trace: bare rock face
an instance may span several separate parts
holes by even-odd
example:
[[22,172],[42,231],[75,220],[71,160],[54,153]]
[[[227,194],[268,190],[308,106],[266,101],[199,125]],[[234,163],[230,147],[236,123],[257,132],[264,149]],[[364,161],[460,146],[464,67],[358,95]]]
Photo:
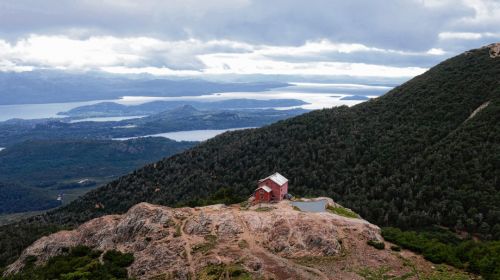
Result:
[[490,49],[490,56],[491,58],[495,58],[500,56],[500,43],[495,43],[488,46]]
[[[360,279],[356,272],[356,267],[387,266],[404,273],[403,260],[389,250],[378,250],[366,244],[368,240],[383,241],[378,227],[361,219],[346,218],[328,212],[308,213],[295,210],[287,200],[264,208],[257,206],[242,210],[238,204],[230,206],[218,205],[194,208],[172,208],[143,203],[137,204],[124,214],[105,216],[90,221],[71,231],[62,231],[40,239],[26,249],[18,260],[9,267],[7,273],[14,273],[22,269],[25,259],[29,256],[37,256],[38,265],[46,262],[50,257],[61,254],[66,248],[82,244],[103,251],[114,249],[134,254],[135,261],[129,268],[129,275],[141,279],[197,279],[199,274],[206,266],[237,263],[254,276],[269,279]],[[301,264],[301,260],[312,258],[328,262],[328,273],[319,269]],[[335,205],[329,198],[327,203]]]

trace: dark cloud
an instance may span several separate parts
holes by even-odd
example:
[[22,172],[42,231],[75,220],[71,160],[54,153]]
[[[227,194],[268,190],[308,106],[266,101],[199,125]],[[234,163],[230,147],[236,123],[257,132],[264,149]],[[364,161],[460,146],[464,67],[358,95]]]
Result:
[[408,0],[311,0],[307,1],[289,0],[226,0],[204,1],[183,0],[177,1],[131,1],[127,0],[105,1],[90,0],[82,1],[38,1],[18,0],[0,4],[0,17],[1,35],[10,39],[30,33],[57,34],[65,33],[74,36],[85,36],[103,34],[121,36],[150,36],[165,39],[186,39],[192,37],[206,40],[213,39],[227,39],[255,43],[279,45],[300,45],[307,40],[328,39],[332,41],[355,42],[373,46],[409,50],[425,50],[434,45],[438,39],[438,33],[448,26],[455,19],[474,16],[474,9],[463,5],[446,5],[431,7],[424,5],[424,1]]
[[[126,72],[133,68],[137,71],[150,67],[156,71],[169,73],[173,70],[201,72],[208,70],[226,75],[239,70],[253,74],[267,67],[277,74],[281,70],[295,73],[295,68],[309,74],[319,67],[345,76],[350,73],[336,70],[362,64],[390,67],[373,69],[385,69],[387,75],[394,76],[399,72],[405,77],[424,70],[444,59],[465,50],[500,40],[500,35],[496,27],[500,25],[500,3],[496,0],[274,0],[170,0],[76,0],[17,0],[0,2],[0,70],[5,71],[47,67],[89,69],[113,68]],[[364,65],[365,70],[358,69],[352,73],[365,73],[371,66]],[[349,45],[342,51],[341,44]]]

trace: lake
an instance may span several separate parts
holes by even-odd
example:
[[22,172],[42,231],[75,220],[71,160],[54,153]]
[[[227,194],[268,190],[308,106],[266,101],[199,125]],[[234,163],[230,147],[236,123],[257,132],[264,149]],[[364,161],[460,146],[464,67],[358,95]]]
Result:
[[[12,118],[29,119],[52,118],[60,118],[65,116],[56,115],[58,112],[67,111],[77,107],[94,104],[102,102],[114,102],[125,105],[136,105],[157,100],[174,101],[186,101],[188,100],[205,102],[244,98],[261,100],[278,99],[297,99],[309,103],[305,105],[285,108],[283,107],[276,109],[289,109],[293,108],[316,109],[329,108],[344,105],[351,106],[363,102],[363,100],[342,100],[342,98],[353,96],[365,96],[370,98],[374,98],[383,94],[392,88],[387,86],[352,84],[300,83],[292,83],[291,86],[272,89],[273,90],[258,92],[226,92],[195,96],[158,97],[142,96],[125,96],[119,99],[113,100],[99,100],[79,102],[63,103],[35,104],[0,105],[0,121],[4,121]],[[91,121],[100,121],[95,119]]]
[[104,100],[98,100],[94,101],[79,102],[61,103],[33,104],[5,105],[0,105],[0,121],[3,121],[14,118],[25,119],[58,118],[65,117],[57,115],[58,112],[66,111],[76,107],[95,104],[100,102],[104,102]]
[[291,202],[293,206],[294,206],[298,207],[301,211],[308,212],[326,212],[326,207],[327,201],[325,200],[319,200],[315,201],[309,201],[305,202],[295,201]]
[[122,141],[132,139],[146,137],[162,137],[177,141],[204,141],[214,137],[225,132],[252,128],[254,127],[244,127],[242,128],[235,128],[215,130],[198,130],[182,131],[162,133],[143,136],[134,137],[118,138],[112,139],[115,140]]

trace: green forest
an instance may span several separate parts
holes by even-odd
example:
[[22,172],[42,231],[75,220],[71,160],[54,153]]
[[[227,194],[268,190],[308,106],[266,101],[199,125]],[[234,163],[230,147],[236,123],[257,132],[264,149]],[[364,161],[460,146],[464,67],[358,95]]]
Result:
[[112,279],[121,280],[125,280],[130,279],[126,268],[135,260],[132,254],[111,250],[104,253],[102,251],[94,250],[85,246],[76,246],[78,247],[68,248],[60,255],[50,258],[45,265],[35,265],[37,259],[33,256],[27,258],[25,265],[22,271],[16,274],[2,277],[0,273],[0,280],[52,279],[69,280],[85,279],[106,280]]
[[198,142],[178,142],[168,139],[156,137],[134,139],[126,141],[98,140],[37,140],[27,141],[13,145],[0,153],[0,214],[42,210],[60,206],[61,202],[55,199],[60,192],[65,194],[65,201],[72,200],[77,193],[82,193],[90,188],[102,185],[148,163],[159,160],[163,157],[177,153],[193,146]]
[[[1,245],[0,265],[4,265],[14,260],[21,250],[46,230],[31,233],[31,228],[45,228],[49,231],[61,226],[73,226],[89,219],[106,214],[123,212],[136,203],[144,201],[159,204],[175,206],[207,204],[216,201],[232,202],[246,199],[255,188],[257,180],[277,171],[289,179],[290,193],[302,196],[328,196],[374,224],[409,230],[420,230],[436,225],[467,233],[483,240],[500,240],[500,59],[490,57],[487,49],[477,49],[450,59],[380,97],[349,108],[343,107],[315,111],[261,128],[225,133],[184,152],[137,170],[89,193],[65,207],[27,220],[22,223],[0,227]],[[476,109],[488,102],[488,106],[469,118]],[[101,203],[104,207],[95,208],[96,203]]]
[[459,238],[452,232],[446,229],[435,227],[419,231],[401,231],[400,229],[388,227],[382,229],[382,234],[385,240],[395,243],[404,248],[421,254],[428,260],[437,264],[444,263],[476,274],[480,274],[484,279],[500,279],[500,241],[478,241],[471,238]]

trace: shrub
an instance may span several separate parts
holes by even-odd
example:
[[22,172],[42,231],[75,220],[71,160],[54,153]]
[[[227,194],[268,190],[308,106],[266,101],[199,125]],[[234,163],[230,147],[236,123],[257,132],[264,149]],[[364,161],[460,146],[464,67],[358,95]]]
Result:
[[133,255],[129,253],[122,253],[118,251],[114,250],[111,250],[106,252],[103,256],[103,260],[105,263],[109,263],[115,266],[122,267],[127,267],[133,263],[134,259]]
[[214,235],[206,235],[204,238],[206,242],[194,245],[192,248],[193,253],[199,252],[204,253],[208,252],[209,251],[214,248],[217,242],[217,237]]
[[267,212],[273,210],[273,208],[271,207],[259,207],[255,209],[255,211],[260,212]]
[[393,251],[397,251],[397,252],[401,251],[401,247],[396,245],[391,245],[390,249]]
[[248,280],[252,279],[251,274],[240,265],[238,264],[221,264],[219,265],[209,265],[203,268],[197,275],[196,279],[205,280],[231,279],[238,280]]
[[385,248],[385,244],[386,243],[382,242],[375,240],[369,240],[368,239],[367,244],[379,250],[383,250]]

